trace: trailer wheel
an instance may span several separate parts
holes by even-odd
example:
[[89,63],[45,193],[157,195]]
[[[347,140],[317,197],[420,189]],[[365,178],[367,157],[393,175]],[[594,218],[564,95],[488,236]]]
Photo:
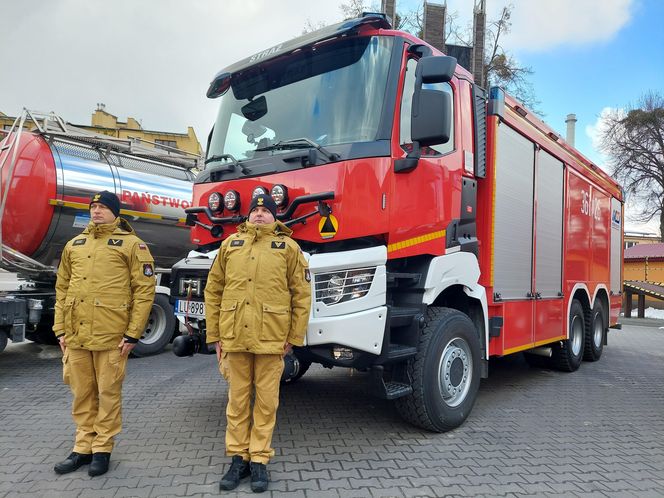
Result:
[[430,431],[443,432],[456,428],[464,422],[473,407],[480,384],[480,365],[481,351],[477,332],[472,322],[465,314],[453,309],[438,307],[432,307],[427,310],[427,323],[420,336],[417,354],[408,364],[408,372],[412,380],[413,393],[409,395],[395,400],[397,410],[404,419],[415,425]]
[[167,297],[161,294],[156,294],[152,307],[146,328],[141,338],[132,351],[132,354],[137,357],[142,357],[159,353],[165,348],[173,336],[176,321],[172,307]]
[[6,348],[8,341],[8,336],[7,332],[3,329],[0,329],[0,354]]
[[569,338],[553,346],[552,356],[553,364],[558,370],[570,372],[576,371],[579,367],[583,358],[584,353],[585,335],[585,326],[584,311],[583,307],[579,301],[574,299],[570,308],[569,327]]
[[585,337],[585,342],[583,359],[587,361],[595,361],[599,360],[603,352],[604,338],[605,330],[606,330],[603,306],[601,302],[597,301],[594,306],[590,315],[590,319],[587,328],[588,332]]

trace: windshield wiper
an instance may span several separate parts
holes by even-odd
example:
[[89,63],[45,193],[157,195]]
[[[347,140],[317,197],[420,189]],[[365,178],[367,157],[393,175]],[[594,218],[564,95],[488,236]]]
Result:
[[[212,162],[223,161],[227,160],[233,163],[226,166],[225,171],[240,169],[243,175],[248,175],[251,171],[247,168],[230,154],[222,154],[220,155],[215,155],[205,160],[204,164],[206,165]],[[221,167],[216,170],[219,171],[223,169],[223,167]]]
[[330,152],[309,138],[304,137],[280,141],[274,144],[255,149],[258,151],[283,150],[294,149],[315,149],[330,161],[337,161],[340,157],[338,154]]

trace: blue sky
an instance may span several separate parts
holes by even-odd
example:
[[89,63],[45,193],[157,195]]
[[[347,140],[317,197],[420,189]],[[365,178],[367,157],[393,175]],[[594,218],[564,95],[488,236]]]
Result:
[[[15,116],[25,107],[41,111],[54,111],[72,123],[88,124],[98,102],[105,103],[106,110],[125,122],[128,116],[136,118],[145,128],[183,132],[191,125],[203,144],[217,112],[217,102],[204,97],[209,81],[220,69],[236,61],[301,34],[306,23],[333,23],[341,20],[340,0],[119,0],[36,0],[32,2],[0,0],[0,29],[6,42],[0,45],[0,111]],[[564,136],[566,114],[577,114],[576,146],[587,156],[602,166],[603,160],[594,148],[590,133],[597,127],[603,108],[620,108],[636,101],[645,90],[664,90],[664,0],[508,0],[513,6],[512,31],[502,40],[509,52],[535,72],[531,80],[546,122]],[[448,10],[458,12],[461,26],[470,21],[475,0],[447,0]],[[507,0],[486,0],[489,19],[495,19]],[[411,0],[397,0],[397,10],[410,10],[423,3]],[[381,1],[364,1],[369,10]]]

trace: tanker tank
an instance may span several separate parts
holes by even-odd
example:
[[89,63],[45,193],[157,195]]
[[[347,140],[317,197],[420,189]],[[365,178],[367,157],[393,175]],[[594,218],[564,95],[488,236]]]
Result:
[[[88,203],[91,195],[101,190],[113,191],[121,200],[122,216],[129,221],[140,236],[148,244],[158,266],[170,267],[190,245],[188,228],[184,224],[184,211],[191,203],[193,173],[188,169],[144,157],[139,157],[118,151],[110,151],[101,144],[87,143],[62,136],[44,135],[37,133],[22,133],[17,145],[15,166],[10,185],[7,185],[8,169],[6,160],[2,172],[2,193],[8,187],[6,203],[2,217],[2,244],[47,266],[56,267],[66,242],[82,231],[89,222]],[[2,150],[0,157],[1,164],[7,152]]]

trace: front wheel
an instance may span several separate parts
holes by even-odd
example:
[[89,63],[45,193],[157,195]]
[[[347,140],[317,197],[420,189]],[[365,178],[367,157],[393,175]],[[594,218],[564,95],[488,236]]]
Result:
[[436,432],[446,432],[459,426],[465,421],[473,406],[479,389],[481,352],[480,344],[476,329],[472,322],[465,314],[453,309],[436,307],[427,310],[427,323],[420,336],[417,354],[408,364],[408,372],[412,380],[413,394],[395,400],[397,409],[403,418],[414,425]]
[[157,294],[153,303],[146,328],[141,338],[132,351],[132,354],[137,357],[141,357],[159,353],[165,348],[173,336],[176,320],[174,314],[173,308],[170,304],[167,296]]

